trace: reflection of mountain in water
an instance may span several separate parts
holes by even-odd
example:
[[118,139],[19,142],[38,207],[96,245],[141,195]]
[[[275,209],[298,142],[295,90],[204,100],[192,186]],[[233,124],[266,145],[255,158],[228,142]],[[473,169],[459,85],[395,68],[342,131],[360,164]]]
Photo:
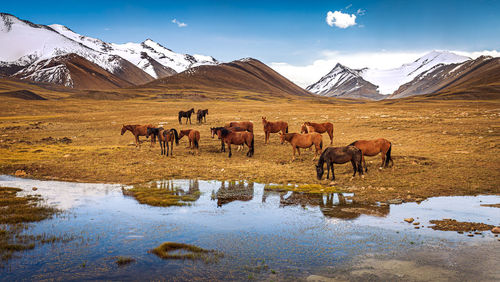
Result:
[[293,192],[287,197],[280,195],[280,206],[292,206],[297,205],[302,207],[309,206],[318,206],[325,217],[337,218],[349,220],[357,218],[363,214],[373,216],[383,217],[387,216],[390,210],[390,206],[381,206],[357,203],[353,201],[348,201],[342,193],[337,193],[337,198],[334,193],[324,195],[320,194],[310,194]]
[[217,206],[220,207],[231,202],[236,201],[249,201],[253,199],[254,189],[254,183],[250,182],[246,183],[243,181],[234,182],[234,181],[227,182],[227,187],[225,181],[222,181],[220,189],[216,193],[214,199],[217,199]]

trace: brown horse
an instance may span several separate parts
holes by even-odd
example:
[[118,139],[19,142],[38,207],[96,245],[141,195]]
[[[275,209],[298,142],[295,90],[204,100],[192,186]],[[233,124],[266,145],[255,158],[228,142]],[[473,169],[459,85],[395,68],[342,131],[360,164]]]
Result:
[[262,121],[264,129],[265,135],[265,144],[267,144],[269,140],[270,134],[271,133],[277,133],[281,131],[282,133],[283,134],[288,133],[288,123],[283,121],[279,121],[273,122],[267,121],[266,117],[262,117]]
[[161,131],[159,136],[159,140],[161,151],[161,155],[165,155],[168,156],[169,154],[169,146],[168,142],[170,142],[170,147],[171,145],[170,151],[170,155],[173,156],[173,145],[174,139],[177,146],[178,144],[179,146],[179,140],[178,133],[175,129],[171,129],[169,130],[165,130]]
[[[211,130],[211,135],[213,139],[216,134],[217,136],[217,130],[220,129],[224,128],[231,131],[236,132],[240,132],[247,131],[246,129],[239,127],[212,127]],[[221,152],[225,152],[225,148],[224,141],[220,138],[219,138],[221,141]],[[240,149],[240,147],[243,148],[243,144],[238,147],[238,152]]]
[[179,140],[183,138],[181,137],[188,136],[189,144],[189,148],[199,150],[199,144],[200,136],[200,132],[196,130],[190,129],[186,130],[180,130],[179,136]]
[[367,172],[367,166],[365,161],[364,156],[375,156],[381,153],[382,161],[381,165],[379,169],[381,169],[388,166],[390,161],[393,166],[393,161],[391,156],[391,152],[392,146],[391,142],[382,138],[372,140],[359,140],[349,144],[358,148],[362,151],[363,157],[362,155],[363,164],[365,168],[365,172]]
[[208,109],[203,110],[199,109],[197,112],[197,119],[198,123],[202,123],[204,118],[205,124],[206,122],[206,115],[208,115]]
[[232,127],[239,127],[244,129],[249,132],[253,133],[253,123],[249,121],[243,121],[239,122],[230,122],[224,126],[227,128]]
[[323,133],[327,132],[330,138],[331,143],[329,144],[332,145],[333,143],[333,124],[329,122],[321,123],[322,124],[309,122],[304,122],[304,123],[301,128],[301,133],[311,133],[310,130],[311,128],[315,130],[312,132]]
[[[135,140],[136,146],[139,146],[139,136],[144,136],[149,137],[149,135],[147,135],[147,129],[149,128],[153,128],[153,125],[149,124],[145,125],[123,125],[121,131],[121,135],[125,135],[124,134],[127,130],[131,132],[135,137]],[[156,139],[154,135],[151,141],[151,147],[156,141]]]
[[313,160],[315,159],[317,155],[321,154],[323,143],[321,134],[317,133],[300,134],[298,133],[285,133],[284,135],[282,132],[280,136],[281,140],[281,144],[283,144],[285,140],[289,142],[292,146],[293,150],[293,156],[292,161],[295,160],[295,152],[297,151],[300,157],[300,148],[309,148],[313,145],[315,145],[316,153],[315,151],[315,156]]
[[327,167],[327,180],[329,177],[330,169],[332,173],[332,180],[335,180],[334,168],[333,164],[343,164],[349,161],[351,161],[353,167],[354,173],[352,177],[356,176],[356,172],[359,172],[359,175],[363,177],[363,174],[361,162],[362,158],[362,151],[354,146],[349,145],[344,147],[328,147],[321,155],[316,166],[317,177],[320,181],[324,173],[324,164],[326,161]]
[[247,152],[247,156],[249,157],[253,156],[254,152],[254,136],[252,132],[243,131],[241,132],[234,132],[229,130],[225,128],[217,128],[216,132],[219,138],[222,140],[228,145],[229,153],[228,157],[230,158],[232,155],[231,148],[231,144],[240,145],[245,144],[249,147],[249,151]]

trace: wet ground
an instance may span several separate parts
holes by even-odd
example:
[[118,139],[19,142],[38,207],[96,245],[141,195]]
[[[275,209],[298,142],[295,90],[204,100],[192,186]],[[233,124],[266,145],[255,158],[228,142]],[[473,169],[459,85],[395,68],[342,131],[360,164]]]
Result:
[[[385,206],[372,206],[353,203],[349,194],[316,195],[287,192],[266,191],[264,185],[255,183],[182,180],[166,181],[150,184],[155,187],[170,189],[175,186],[184,194],[196,195],[197,199],[189,206],[173,207],[153,207],[138,203],[135,198],[123,194],[121,185],[89,184],[32,180],[0,175],[0,186],[21,188],[28,194],[41,194],[49,203],[65,211],[51,219],[33,224],[29,233],[72,236],[72,241],[39,246],[33,250],[21,253],[1,268],[0,280],[29,279],[53,279],[70,280],[93,279],[144,280],[184,280],[207,279],[246,280],[294,280],[299,279],[317,281],[368,280],[499,280],[500,241],[488,230],[470,237],[452,231],[436,231],[429,228],[429,220],[449,218],[459,221],[479,222],[496,226],[500,225],[500,213],[498,208],[487,205],[500,203],[500,196],[452,197],[430,198],[419,204],[413,203]],[[224,254],[208,260],[163,260],[148,251],[167,241],[189,244]],[[119,267],[115,262],[118,256],[133,258],[133,262]],[[413,217],[420,225],[407,224],[403,219]]]

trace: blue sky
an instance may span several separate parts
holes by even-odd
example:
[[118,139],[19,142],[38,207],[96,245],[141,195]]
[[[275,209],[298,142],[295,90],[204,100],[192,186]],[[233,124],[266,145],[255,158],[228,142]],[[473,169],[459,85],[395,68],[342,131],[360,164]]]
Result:
[[[1,10],[32,22],[44,24],[63,24],[78,33],[117,43],[138,42],[150,38],[177,52],[211,55],[224,62],[244,57],[255,57],[267,63],[280,62],[297,65],[306,65],[333,53],[349,54],[383,52],[405,52],[415,54],[436,49],[469,51],[498,50],[500,46],[500,0],[450,1],[434,0],[430,1],[276,1],[100,1],[3,1]],[[327,25],[326,16],[330,10],[356,16],[355,25],[344,28]],[[172,22],[173,18],[187,26],[181,27]]]

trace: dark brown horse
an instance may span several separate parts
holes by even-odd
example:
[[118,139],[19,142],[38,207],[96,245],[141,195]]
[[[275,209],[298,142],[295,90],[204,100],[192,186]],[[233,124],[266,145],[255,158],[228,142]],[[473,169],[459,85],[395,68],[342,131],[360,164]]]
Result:
[[[211,137],[214,138],[217,134],[217,130],[225,128],[226,129],[235,132],[240,132],[247,131],[246,129],[239,127],[212,127],[211,130]],[[221,152],[225,152],[225,148],[224,141],[220,138],[219,138],[221,141]],[[243,145],[239,146],[242,147],[243,147]]]
[[363,160],[363,164],[365,168],[365,172],[367,172],[367,166],[365,161],[364,156],[375,156],[381,153],[382,161],[379,169],[381,169],[388,166],[390,161],[393,166],[393,161],[391,156],[391,152],[392,146],[391,142],[382,138],[373,140],[359,140],[354,142],[350,144],[358,148],[362,151],[363,155],[362,160]]
[[277,133],[281,131],[282,133],[283,134],[288,133],[288,123],[283,121],[279,121],[273,122],[267,121],[266,117],[262,117],[262,121],[265,134],[265,144],[267,144],[269,140],[270,134],[271,133]]
[[353,146],[347,146],[343,147],[328,147],[321,155],[316,166],[317,178],[321,180],[324,173],[324,164],[326,161],[327,167],[327,180],[329,177],[329,173],[331,169],[332,175],[332,180],[335,180],[334,168],[333,164],[343,164],[349,161],[351,161],[353,167],[354,173],[352,177],[356,176],[356,172],[359,172],[359,175],[363,177],[363,173],[361,161],[362,159],[362,152],[357,148]]
[[321,123],[322,124],[309,122],[304,122],[304,123],[301,128],[301,133],[312,133],[309,131],[312,131],[311,128],[315,131],[312,132],[323,133],[327,132],[329,136],[331,141],[330,145],[333,144],[333,124],[329,122]]
[[315,145],[316,153],[315,151],[315,156],[313,160],[315,159],[317,155],[321,154],[323,143],[321,134],[317,133],[300,134],[298,133],[284,133],[286,134],[281,133],[280,137],[282,145],[286,140],[292,145],[293,151],[293,156],[292,161],[295,160],[295,152],[297,151],[300,157],[300,148],[309,148],[313,145]]
[[194,108],[193,108],[188,111],[179,111],[178,116],[179,124],[183,124],[181,122],[182,117],[186,118],[186,125],[187,123],[188,119],[191,125],[191,116],[194,112]]
[[247,156],[249,157],[253,156],[254,152],[254,137],[253,133],[245,131],[239,132],[234,132],[229,130],[225,128],[220,128],[215,130],[219,138],[221,139],[228,145],[229,153],[228,157],[232,157],[231,144],[240,145],[245,144],[249,147],[249,151],[247,152]]
[[189,141],[189,148],[198,150],[199,148],[200,132],[196,130],[190,129],[186,129],[188,130],[180,130],[179,136],[179,140],[183,138],[185,136],[187,136]]
[[253,123],[249,121],[243,121],[239,122],[230,122],[224,126],[227,128],[232,127],[239,127],[244,129],[249,132],[253,133]]
[[159,140],[161,151],[161,155],[165,155],[168,156],[169,154],[169,146],[168,142],[170,142],[170,155],[173,156],[173,142],[175,141],[176,145],[179,145],[179,140],[178,133],[175,129],[171,129],[169,130],[165,130],[161,131],[159,136]]
[[[124,134],[127,130],[131,132],[135,137],[135,140],[136,146],[139,146],[139,136],[144,136],[149,137],[149,135],[147,135],[147,130],[148,128],[152,128],[154,127],[150,124],[146,124],[148,125],[123,125],[121,131],[121,135],[125,135]],[[151,147],[156,141],[155,135],[151,140]]]
[[197,112],[197,119],[198,123],[202,123],[204,118],[205,123],[206,121],[206,115],[208,115],[208,109],[203,110],[199,109]]

